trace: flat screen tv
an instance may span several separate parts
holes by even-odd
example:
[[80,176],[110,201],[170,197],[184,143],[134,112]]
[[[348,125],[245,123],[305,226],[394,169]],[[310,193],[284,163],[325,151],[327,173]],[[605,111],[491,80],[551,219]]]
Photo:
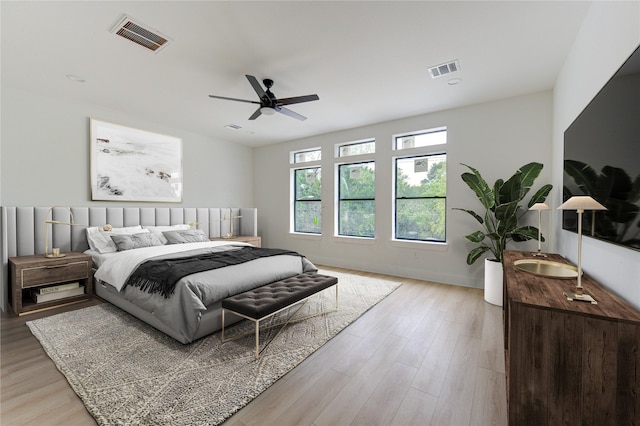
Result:
[[[639,46],[568,128],[564,134],[563,201],[574,195],[589,195],[605,206],[607,211],[586,211],[583,215],[583,234],[640,251],[640,48]],[[577,232],[577,213],[572,211],[563,211],[563,229]]]

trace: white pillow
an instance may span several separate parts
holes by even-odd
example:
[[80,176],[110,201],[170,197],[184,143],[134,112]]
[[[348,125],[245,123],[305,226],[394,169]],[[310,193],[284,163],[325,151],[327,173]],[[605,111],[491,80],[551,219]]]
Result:
[[147,229],[150,232],[156,234],[160,240],[163,244],[167,244],[168,240],[162,233],[166,231],[187,230],[192,229],[190,225],[186,224],[176,224],[178,225],[166,226],[144,226],[143,229]]
[[150,232],[139,225],[135,226],[119,228],[113,228],[109,231],[104,231],[102,226],[86,228],[87,238],[90,248],[102,254],[107,253],[116,252],[117,248],[110,236],[114,234],[125,234],[146,233]]

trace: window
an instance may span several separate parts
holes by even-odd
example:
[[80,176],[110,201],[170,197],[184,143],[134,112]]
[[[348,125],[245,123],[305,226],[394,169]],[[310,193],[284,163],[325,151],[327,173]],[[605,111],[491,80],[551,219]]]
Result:
[[398,136],[395,137],[395,144],[394,149],[399,150],[413,148],[417,148],[445,144],[447,143],[447,131],[446,126],[442,128],[432,129],[423,132]]
[[321,168],[318,167],[294,170],[294,232],[321,234],[321,209],[322,205],[321,200],[322,187],[321,178]]
[[399,158],[395,160],[396,177],[395,200],[395,239],[431,241],[445,242],[446,196],[446,154],[431,154],[427,155]]
[[374,238],[375,234],[375,161],[360,163],[338,165],[338,235]]
[[294,152],[291,155],[291,163],[295,164],[300,163],[317,161],[321,161],[321,149],[316,149]]
[[375,153],[375,140],[368,140],[366,141],[354,142],[350,143],[342,144],[338,146],[338,157],[342,157],[358,155],[369,154]]

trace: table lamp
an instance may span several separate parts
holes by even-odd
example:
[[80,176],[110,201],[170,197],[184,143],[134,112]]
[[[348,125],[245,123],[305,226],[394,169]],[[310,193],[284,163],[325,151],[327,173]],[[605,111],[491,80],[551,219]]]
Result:
[[592,296],[583,293],[583,289],[581,281],[582,274],[581,259],[582,231],[582,215],[585,210],[607,210],[607,208],[589,196],[573,196],[557,208],[560,210],[576,210],[578,217],[578,240],[577,265],[578,269],[577,274],[577,285],[576,292],[566,292],[562,293],[567,297],[568,300],[575,300],[589,302],[596,305],[597,303]]
[[[48,241],[48,232],[49,224],[54,225],[58,224],[72,226],[81,226],[80,224],[76,224],[74,221],[73,215],[70,208],[66,208],[68,211],[71,219],[70,222],[65,222],[48,219],[45,219],[44,226],[45,224],[45,257],[52,258],[64,257],[66,255],[60,252],[60,248],[53,248],[53,252],[49,254]],[[49,209],[45,217],[49,217],[52,211],[56,206]]]
[[548,256],[541,252],[541,212],[544,210],[549,210],[551,209],[547,204],[543,203],[536,203],[529,208],[529,210],[533,210],[538,212],[538,246],[537,253],[533,253],[533,256],[546,257]]

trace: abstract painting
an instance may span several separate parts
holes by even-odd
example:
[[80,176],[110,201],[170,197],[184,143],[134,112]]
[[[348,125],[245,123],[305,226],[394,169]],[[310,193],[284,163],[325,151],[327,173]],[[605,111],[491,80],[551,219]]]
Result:
[[101,121],[91,118],[90,122],[91,134],[91,184],[92,200],[162,202],[182,202],[182,141],[178,138]]

